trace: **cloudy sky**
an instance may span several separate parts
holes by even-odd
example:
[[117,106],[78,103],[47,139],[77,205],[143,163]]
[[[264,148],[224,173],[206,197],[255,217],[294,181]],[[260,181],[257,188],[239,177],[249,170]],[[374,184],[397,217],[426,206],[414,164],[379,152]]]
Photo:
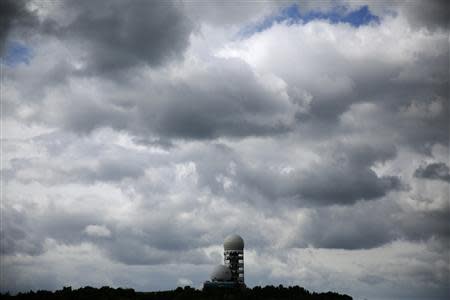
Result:
[[14,292],[35,289],[60,289],[63,285],[130,287],[142,291],[170,289],[187,284],[200,288],[214,266],[222,261],[222,239],[230,233],[239,233],[246,241],[246,283],[250,286],[271,284],[298,285],[314,291],[333,291],[350,294],[356,299],[449,299],[449,217],[449,6],[442,1],[273,1],[242,2],[196,1],[0,1],[1,100],[1,290]]

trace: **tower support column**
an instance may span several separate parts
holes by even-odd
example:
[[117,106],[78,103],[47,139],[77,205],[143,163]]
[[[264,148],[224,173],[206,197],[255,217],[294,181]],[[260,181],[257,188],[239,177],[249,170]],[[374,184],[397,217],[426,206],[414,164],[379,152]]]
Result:
[[239,283],[240,284],[244,284],[244,251],[242,250],[225,250],[224,253],[224,264],[229,267],[229,268],[231,272],[232,280]]

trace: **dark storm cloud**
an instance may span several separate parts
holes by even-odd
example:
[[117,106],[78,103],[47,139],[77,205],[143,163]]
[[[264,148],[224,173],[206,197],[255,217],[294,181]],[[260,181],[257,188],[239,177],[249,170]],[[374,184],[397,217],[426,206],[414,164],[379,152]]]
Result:
[[400,215],[396,221],[397,227],[401,231],[401,235],[411,240],[421,241],[426,240],[431,237],[434,237],[447,243],[450,243],[450,227],[448,223],[450,216],[450,211],[448,206],[443,209],[438,209],[420,212],[421,211]]
[[202,233],[195,229],[179,225],[176,220],[168,221],[161,221],[155,222],[150,221],[148,224],[143,226],[142,231],[138,232],[132,228],[124,228],[115,230],[111,239],[106,239],[94,241],[98,245],[113,259],[122,263],[132,265],[154,265],[172,263],[178,263],[201,264],[212,263],[201,247],[211,244],[202,242]]
[[3,255],[13,255],[17,254],[38,255],[43,253],[43,241],[35,231],[35,225],[28,212],[21,211],[7,205],[2,208],[2,223],[0,239],[0,253]]
[[[360,65],[353,62],[351,68],[342,67],[341,72],[349,73],[352,79],[352,90],[347,94],[340,95],[316,93],[313,89],[311,93],[313,99],[310,112],[306,115],[297,115],[300,126],[310,135],[325,136],[332,136],[343,133],[338,131],[344,128],[337,125],[339,119],[354,107],[364,103],[371,103],[378,109],[379,115],[366,115],[364,119],[359,119],[359,125],[374,121],[379,123],[374,129],[379,131],[386,129],[386,136],[393,132],[393,127],[398,134],[396,138],[401,143],[410,147],[415,150],[429,155],[433,145],[440,144],[445,146],[449,144],[448,126],[449,112],[448,91],[449,74],[447,68],[448,46],[446,50],[438,55],[430,57],[418,56],[413,69],[409,69],[405,66],[398,66],[387,64],[377,67],[375,62],[370,60]],[[405,73],[418,74],[416,79],[392,80],[392,77],[403,77]],[[435,43],[442,49],[444,40]],[[433,77],[437,80],[434,82],[425,81]],[[342,58],[336,58],[342,62]]]
[[136,164],[131,164],[127,161],[125,164],[123,161],[112,160],[110,161],[103,161],[98,167],[96,171],[95,178],[99,178],[101,180],[111,181],[115,181],[120,180],[124,178],[136,178],[144,174],[144,166]]
[[62,112],[65,114],[63,120],[65,129],[81,133],[88,133],[98,128],[110,126],[114,128],[125,128],[127,121],[127,115],[126,111],[118,108],[113,105],[106,103],[102,103],[93,99],[80,99],[76,102],[71,100],[68,104],[68,109]]
[[171,148],[175,147],[175,145],[170,139],[164,138],[150,138],[134,137],[132,141],[139,145],[150,146],[159,147],[165,150],[173,149]]
[[4,0],[0,2],[0,54],[3,55],[7,41],[8,36],[11,29],[23,26],[29,26],[36,23],[36,19],[32,12],[26,8],[27,0]]
[[403,186],[400,179],[395,176],[377,176],[367,165],[361,169],[357,166],[342,164],[322,164],[313,166],[310,170],[300,170],[292,174],[283,175],[265,170],[255,169],[244,170],[241,179],[244,184],[251,188],[255,188],[267,198],[271,200],[289,199],[293,199],[296,204],[300,206],[325,206],[335,204],[350,205],[359,200],[371,200],[379,198],[394,190],[401,190]]
[[[393,229],[389,214],[386,214],[386,206],[367,204],[369,205],[358,205],[349,209],[345,208],[341,209],[325,208],[317,210],[312,214],[311,220],[300,229],[303,234],[303,238],[293,242],[293,246],[304,247],[312,246],[318,248],[349,249],[368,249],[380,246],[393,240],[399,236]],[[383,215],[385,219],[381,220],[379,215]]]
[[[316,207],[327,206],[335,204],[342,205],[351,205],[360,200],[372,200],[380,198],[392,191],[403,191],[409,187],[397,176],[380,176],[371,169],[375,163],[381,163],[395,158],[396,150],[393,146],[379,145],[354,145],[342,144],[331,149],[319,149],[324,161],[312,165],[307,168],[294,169],[286,174],[264,164],[251,165],[232,148],[220,144],[216,144],[201,151],[201,157],[194,154],[188,157],[195,162],[199,178],[198,184],[209,189],[216,194],[234,198],[247,198],[250,202],[255,201],[251,195],[255,192],[267,200],[276,202],[280,201],[288,205],[292,202],[297,206]],[[224,183],[227,179],[232,183],[231,188],[225,188]]]
[[64,9],[69,13],[75,15],[69,23],[56,25],[53,30],[55,35],[81,49],[84,54],[84,61],[85,65],[82,72],[93,75],[106,76],[144,64],[154,67],[160,66],[165,63],[181,57],[189,42],[189,37],[194,27],[193,22],[182,13],[180,6],[176,6],[172,1],[144,1],[137,0],[128,2],[118,1],[74,1],[66,1]]
[[136,243],[136,240],[122,240],[112,248],[106,248],[111,258],[122,263],[129,265],[159,265],[179,263],[200,264],[204,264],[213,263],[207,257],[203,251],[198,249],[185,251],[175,251],[159,250],[146,245]]
[[296,108],[288,102],[278,99],[278,95],[267,89],[256,77],[247,64],[241,61],[233,59],[223,60],[217,59],[214,66],[210,66],[207,73],[196,74],[186,82],[180,82],[172,86],[171,90],[162,101],[158,101],[157,106],[152,103],[142,102],[141,119],[142,125],[148,126],[161,136],[166,137],[196,139],[212,139],[223,136],[236,137],[274,135],[289,131],[291,126],[290,111]]
[[414,172],[414,176],[418,178],[426,179],[439,180],[450,182],[450,170],[448,166],[444,163],[440,162],[441,163],[432,163],[425,166],[421,166]]
[[427,211],[416,211],[406,210],[389,198],[385,198],[377,202],[360,202],[353,206],[331,207],[324,207],[313,210],[308,215],[308,221],[299,228],[297,233],[301,238],[291,240],[291,246],[303,248],[310,246],[319,248],[340,249],[369,249],[381,246],[396,240],[417,241],[421,242],[433,239],[441,243],[448,243],[450,236],[450,228],[448,224],[449,213],[448,209],[439,209]]
[[317,170],[309,173],[305,174],[298,190],[300,198],[308,199],[315,204],[329,205],[333,203],[346,204],[351,204],[359,200],[370,200],[379,198],[386,195],[389,191],[402,189],[402,184],[400,179],[396,176],[379,176],[368,167],[361,168],[350,165],[345,166],[335,165],[330,166],[318,166]]
[[386,195],[389,191],[396,190],[400,190],[404,187],[399,177],[395,176],[379,176],[370,168],[377,162],[383,162],[395,158],[396,154],[396,150],[393,146],[387,145],[340,145],[338,144],[332,156],[332,161],[324,165],[318,165],[302,176],[303,180],[299,189],[301,195],[306,198],[319,202],[332,203],[353,203],[358,200],[369,200],[379,198]]
[[411,24],[416,27],[424,27],[430,30],[434,30],[438,29],[442,30],[446,30],[449,28],[450,12],[450,3],[445,0],[432,0],[430,1],[404,1],[400,6],[400,10],[403,11]]
[[[32,122],[43,122],[62,126],[66,130],[84,134],[88,134],[99,128],[106,127],[129,132],[139,140],[152,139],[170,145],[172,139],[195,139],[202,140],[223,137],[269,136],[278,135],[291,131],[294,125],[294,114],[299,107],[291,102],[279,91],[275,91],[266,85],[251,69],[249,65],[238,59],[211,58],[209,63],[202,67],[188,70],[188,76],[174,79],[166,78],[157,79],[146,82],[128,82],[127,84],[111,87],[110,82],[99,81],[97,87],[98,91],[91,95],[83,90],[73,91],[74,95],[67,97],[51,108],[36,107],[36,113],[28,119]],[[49,113],[56,109],[58,114]]]
[[331,158],[320,163],[314,164],[305,170],[297,170],[288,174],[282,174],[261,169],[255,169],[249,168],[243,171],[239,181],[257,189],[270,199],[294,199],[299,206],[325,206],[335,204],[350,205],[359,200],[373,200],[384,196],[391,191],[402,190],[406,188],[398,176],[378,176],[371,168],[375,162],[394,158],[396,152],[394,148],[378,148],[367,146],[346,146],[335,148]]
[[[357,84],[363,89],[357,92],[361,97],[358,101],[356,97],[354,102],[339,117],[341,123],[337,127],[335,121],[321,119],[314,116],[305,127],[309,132],[334,136],[338,134],[360,133],[368,138],[366,130],[370,127],[377,136],[382,136],[386,141],[390,140],[394,144],[400,144],[420,153],[431,155],[432,147],[437,144],[447,147],[449,141],[448,126],[449,114],[449,102],[445,100],[448,96],[448,89],[442,89],[442,84],[417,84],[413,82],[397,84],[385,82],[383,87],[379,84],[384,81],[381,79],[372,84],[377,88],[366,90],[367,83]],[[440,80],[448,84],[448,71],[446,75],[439,76]],[[325,124],[316,131],[315,127],[309,128],[313,123]],[[346,123],[346,116],[357,117],[350,123]],[[359,102],[362,98],[367,101]]]
[[[448,122],[450,117],[449,102],[444,99],[448,99],[448,94],[442,96],[439,101],[424,100],[428,97],[424,96],[420,102],[412,103],[405,109],[405,107],[401,108],[400,117],[398,122],[399,126],[398,130],[404,134],[404,142],[417,151],[430,155],[432,149],[432,145],[439,144],[445,147],[447,147],[450,141]],[[434,106],[440,106],[438,112],[433,112]],[[417,113],[418,110],[422,113]]]

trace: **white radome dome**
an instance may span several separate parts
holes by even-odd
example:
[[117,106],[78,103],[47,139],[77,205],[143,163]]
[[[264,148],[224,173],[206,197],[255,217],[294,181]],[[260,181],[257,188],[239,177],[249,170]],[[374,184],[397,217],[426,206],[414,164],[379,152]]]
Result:
[[224,241],[224,250],[243,250],[244,248],[244,241],[241,236],[240,236],[236,234],[232,234],[234,235],[229,235]]
[[227,281],[231,280],[232,275],[230,270],[227,266],[223,265],[219,265],[214,268],[212,273],[211,274],[211,280],[214,281]]

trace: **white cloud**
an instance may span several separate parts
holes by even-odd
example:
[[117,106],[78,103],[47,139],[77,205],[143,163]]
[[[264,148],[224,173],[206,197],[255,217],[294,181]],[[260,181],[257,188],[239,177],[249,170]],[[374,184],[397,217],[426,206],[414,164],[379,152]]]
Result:
[[179,278],[177,281],[177,286],[183,287],[187,286],[191,286],[191,287],[193,286],[193,282],[189,279],[185,278]]

